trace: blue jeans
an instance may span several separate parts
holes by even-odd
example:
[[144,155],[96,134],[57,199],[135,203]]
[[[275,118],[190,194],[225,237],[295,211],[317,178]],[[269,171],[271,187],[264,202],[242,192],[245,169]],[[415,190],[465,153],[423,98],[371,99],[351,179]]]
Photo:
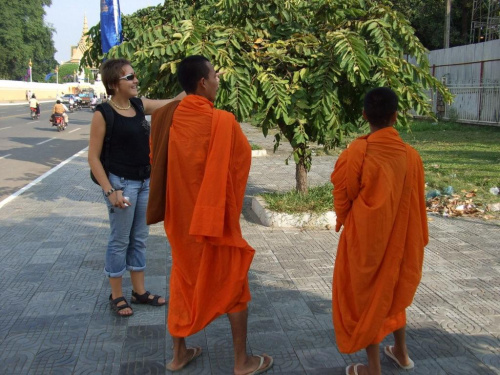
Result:
[[132,206],[121,209],[122,208],[113,207],[108,198],[104,197],[108,208],[110,227],[110,233],[106,255],[104,272],[109,277],[120,277],[124,274],[126,270],[133,271],[141,271],[145,269],[146,265],[146,259],[145,255],[147,238],[149,233],[149,229],[146,223],[146,211],[149,193],[149,179],[137,181],[138,180],[129,180],[110,173],[109,180],[112,186],[116,189],[123,189],[123,196],[128,198]]

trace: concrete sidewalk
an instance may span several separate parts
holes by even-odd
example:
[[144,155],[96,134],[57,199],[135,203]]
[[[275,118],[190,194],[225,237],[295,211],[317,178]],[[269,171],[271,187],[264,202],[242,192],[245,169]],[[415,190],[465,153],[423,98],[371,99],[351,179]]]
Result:
[[[165,322],[168,309],[134,305],[134,315],[129,318],[118,318],[110,312],[108,303],[109,285],[102,272],[108,230],[107,214],[99,188],[90,181],[85,152],[66,164],[0,209],[0,253],[3,259],[0,285],[0,374],[106,374],[166,374],[165,364],[171,357],[171,339],[166,331]],[[264,139],[258,130],[243,125],[249,140],[267,148],[268,157],[254,158],[241,222],[244,236],[257,252],[249,275],[253,300],[250,304],[248,344],[253,354],[268,353],[274,357],[275,364],[268,374],[343,374],[346,364],[366,361],[365,354],[345,355],[337,352],[331,318],[331,281],[338,234],[325,230],[275,229],[260,225],[250,208],[250,198],[261,191],[288,190],[294,186],[295,166],[283,164],[289,152],[285,144],[278,154],[272,154],[272,139]],[[416,374],[500,374],[500,227],[482,220],[448,219],[432,216],[430,223],[430,242],[426,250],[424,277],[413,304],[408,310],[408,342]],[[205,329],[187,340],[189,345],[202,345],[203,355],[179,374],[231,374],[233,365],[230,327],[226,317],[221,317]],[[151,227],[148,249],[147,289],[166,296],[171,259],[162,224]],[[327,182],[334,165],[333,157],[316,157],[309,177],[311,185]],[[383,374],[400,373],[382,354]],[[130,300],[131,284],[128,275],[124,280],[126,296]],[[385,342],[392,343],[390,336]]]

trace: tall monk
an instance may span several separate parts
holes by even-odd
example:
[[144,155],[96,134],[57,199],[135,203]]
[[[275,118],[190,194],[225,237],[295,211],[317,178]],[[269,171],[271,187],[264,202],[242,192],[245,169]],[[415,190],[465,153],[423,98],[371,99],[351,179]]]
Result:
[[[239,222],[251,161],[251,149],[247,140],[233,114],[213,107],[219,85],[219,75],[209,61],[203,56],[189,56],[178,65],[178,81],[187,94],[178,105],[170,116],[171,120],[168,145],[166,192],[165,208],[164,227],[171,246],[172,260],[168,314],[168,330],[173,338],[174,348],[173,358],[167,365],[168,370],[177,371],[182,369],[201,354],[201,347],[187,348],[185,338],[203,329],[220,315],[227,314],[232,328],[234,352],[234,375],[263,373],[273,366],[273,358],[265,354],[261,356],[248,356],[246,348],[248,311],[247,305],[251,298],[248,280],[248,273],[255,251],[243,238]],[[166,106],[153,113],[151,138],[152,184],[155,176],[165,172],[163,167],[156,167],[155,158],[162,154],[159,139],[154,139],[160,134],[155,127],[165,127],[173,107]]]
[[375,88],[365,95],[363,117],[369,122],[371,133],[357,139],[340,155],[331,178],[333,185],[334,204],[337,217],[336,232],[344,225],[339,242],[333,275],[333,320],[337,344],[341,352],[349,354],[366,348],[369,365],[351,364],[346,369],[346,374],[381,374],[379,344],[389,333],[393,332],[395,344],[384,348],[384,353],[402,369],[414,368],[414,362],[409,358],[405,338],[406,315],[405,310],[411,303],[421,278],[424,248],[428,241],[428,232],[424,188],[424,173],[421,159],[416,150],[404,143],[393,126],[397,118],[398,99],[394,92],[387,88]]

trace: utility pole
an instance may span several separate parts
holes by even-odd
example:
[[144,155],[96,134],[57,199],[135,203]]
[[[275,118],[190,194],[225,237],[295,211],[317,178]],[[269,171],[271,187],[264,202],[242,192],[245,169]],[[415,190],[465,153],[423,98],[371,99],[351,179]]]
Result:
[[450,40],[450,33],[451,13],[451,6],[452,0],[447,0],[446,5],[445,27],[444,38],[444,49],[449,48]]
[[32,83],[32,62],[30,58],[29,63],[29,69],[30,83]]

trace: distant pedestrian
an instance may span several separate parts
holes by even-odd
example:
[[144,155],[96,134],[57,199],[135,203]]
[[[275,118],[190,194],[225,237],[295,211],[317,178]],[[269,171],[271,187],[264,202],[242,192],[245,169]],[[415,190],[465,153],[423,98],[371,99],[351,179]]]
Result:
[[31,90],[27,90],[27,93],[26,94],[28,102],[32,97],[32,94]]
[[366,93],[363,116],[369,122],[371,133],[357,139],[340,155],[331,178],[334,188],[334,204],[337,217],[336,232],[344,225],[338,246],[333,279],[333,319],[337,344],[341,353],[352,353],[366,348],[368,365],[356,364],[348,366],[346,374],[381,374],[379,344],[388,334],[393,333],[396,345],[384,347],[385,354],[403,369],[413,368],[414,364],[408,354],[405,337],[406,316],[405,309],[411,304],[421,278],[424,248],[428,241],[428,233],[424,187],[424,170],[420,156],[413,148],[403,142],[393,126],[397,118],[398,99],[395,93],[387,88],[378,88]]
[[[91,124],[88,157],[88,162],[93,174],[102,188],[109,215],[110,233],[105,260],[104,272],[109,278],[111,288],[110,305],[113,311],[120,316],[130,316],[134,312],[123,295],[122,284],[122,276],[128,270],[131,276],[132,288],[131,302],[156,306],[163,306],[166,300],[159,295],[152,294],[145,289],[146,245],[148,234],[148,227],[146,223],[146,207],[148,202],[150,174],[149,144],[150,126],[144,117],[172,100],[160,100],[140,99],[136,97],[138,93],[138,79],[129,61],[122,59],[109,59],[101,67],[103,83],[108,94],[113,96],[107,104],[97,106]],[[109,144],[105,144],[106,130],[105,115],[107,108],[112,111],[114,118]],[[109,147],[109,170],[105,170],[100,158],[106,147]]]

